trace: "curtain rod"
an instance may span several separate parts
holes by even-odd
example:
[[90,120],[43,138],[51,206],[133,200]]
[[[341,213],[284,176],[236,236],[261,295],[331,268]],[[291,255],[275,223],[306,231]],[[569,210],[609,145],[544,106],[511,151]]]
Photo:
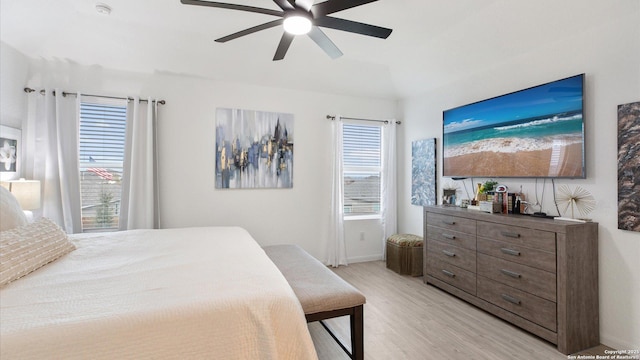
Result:
[[[381,122],[387,124],[391,121],[387,120],[367,119],[360,118],[342,117],[340,118],[342,119],[355,120],[362,121]],[[332,120],[332,121],[336,119],[336,116],[330,115],[326,115],[326,118]],[[401,123],[401,121],[395,121],[396,124],[400,125]]]
[[[126,100],[128,101],[135,100],[131,97],[118,97],[101,95],[83,94],[81,95],[102,98],[115,99]],[[73,96],[77,96],[79,93],[64,92],[63,90],[62,94],[64,98],[69,95]],[[25,87],[24,90],[27,93],[35,92],[36,90],[31,88]],[[162,105],[166,104],[166,100],[152,100]],[[42,95],[46,94],[46,90],[43,89],[38,92]],[[143,99],[139,99],[139,102],[146,102],[149,100]],[[52,93],[55,97],[56,94],[55,89]]]

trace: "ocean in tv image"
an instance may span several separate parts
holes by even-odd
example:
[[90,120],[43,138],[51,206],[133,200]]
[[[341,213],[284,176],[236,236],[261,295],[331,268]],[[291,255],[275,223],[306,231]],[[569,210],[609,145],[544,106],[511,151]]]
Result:
[[583,123],[583,74],[524,90],[445,111],[443,115],[443,158],[444,176],[511,177],[584,177],[583,161],[584,157]]

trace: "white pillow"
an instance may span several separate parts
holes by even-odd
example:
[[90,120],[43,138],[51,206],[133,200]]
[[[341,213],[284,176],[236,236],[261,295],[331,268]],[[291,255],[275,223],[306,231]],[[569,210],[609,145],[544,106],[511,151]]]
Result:
[[0,185],[0,231],[9,230],[21,226],[26,225],[28,221],[16,198],[4,187]]
[[0,232],[0,286],[5,285],[26,275],[74,250],[75,246],[69,241],[65,232],[48,218],[42,218],[34,222],[18,228]]

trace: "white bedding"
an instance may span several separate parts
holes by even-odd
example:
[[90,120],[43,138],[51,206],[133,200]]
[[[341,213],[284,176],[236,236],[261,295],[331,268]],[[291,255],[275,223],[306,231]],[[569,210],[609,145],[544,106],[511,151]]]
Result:
[[7,359],[217,359],[317,359],[300,304],[286,280],[251,236],[244,229],[232,227],[213,227],[158,230],[139,230],[95,236],[72,237],[76,250],[39,270],[0,289],[0,358]]

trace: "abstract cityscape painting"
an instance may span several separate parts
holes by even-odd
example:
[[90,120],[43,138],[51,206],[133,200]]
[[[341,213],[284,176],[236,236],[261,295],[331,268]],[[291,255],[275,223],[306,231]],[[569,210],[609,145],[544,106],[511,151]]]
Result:
[[222,108],[218,108],[216,112],[216,158],[215,162],[216,188],[224,189],[283,188],[293,188],[293,114]]
[[640,231],[640,102],[618,105],[618,228],[623,230]]
[[412,142],[412,190],[411,203],[415,205],[424,206],[436,204],[436,138],[420,140]]

